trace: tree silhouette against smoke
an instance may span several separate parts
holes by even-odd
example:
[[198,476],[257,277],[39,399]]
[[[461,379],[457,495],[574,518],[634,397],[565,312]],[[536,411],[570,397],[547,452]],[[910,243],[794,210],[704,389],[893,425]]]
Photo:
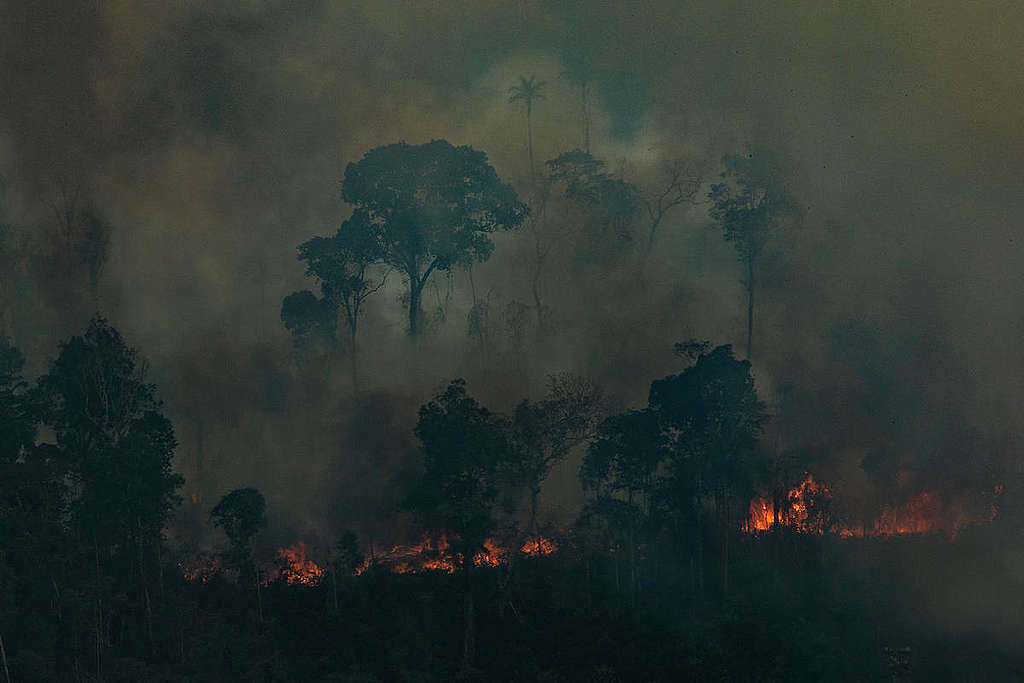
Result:
[[256,569],[252,556],[252,542],[258,532],[267,525],[266,513],[266,504],[263,496],[256,488],[244,488],[234,490],[224,496],[211,511],[210,516],[215,526],[223,529],[231,544],[230,548],[224,555],[226,565],[239,571],[240,582],[245,585],[249,585],[256,580]]
[[604,411],[604,401],[600,389],[587,379],[567,374],[549,377],[549,393],[543,400],[535,402],[524,400],[516,408],[510,431],[511,459],[509,465],[517,482],[526,488],[530,497],[528,532],[537,535],[537,508],[542,485],[554,465],[563,460],[572,448],[592,437],[600,417]]
[[442,139],[413,146],[403,142],[374,148],[360,160],[347,166],[342,189],[342,198],[354,206],[377,234],[384,262],[404,274],[408,288],[409,335],[415,337],[422,331],[421,308],[423,290],[435,270],[445,271],[489,259],[494,247],[489,233],[517,228],[527,216],[528,210],[510,186],[501,182],[485,154],[467,146],[456,147]]
[[801,212],[795,199],[782,184],[780,159],[765,149],[756,149],[743,156],[730,154],[722,158],[724,169],[721,175],[725,182],[713,184],[708,197],[712,203],[709,213],[722,227],[725,240],[733,244],[746,271],[742,284],[748,295],[746,358],[751,359],[756,279],[756,265],[765,248],[785,221],[798,218]]
[[546,98],[541,90],[546,85],[546,81],[536,81],[535,75],[531,74],[529,78],[519,75],[519,83],[510,87],[508,91],[510,103],[521,103],[526,114],[530,179],[535,180],[535,170],[532,128],[532,114],[534,101]]
[[471,663],[475,655],[476,622],[472,576],[475,557],[495,525],[493,513],[505,467],[509,459],[508,421],[491,412],[467,394],[464,380],[456,379],[430,402],[421,407],[415,433],[420,442],[424,461],[424,476],[408,497],[407,504],[425,529],[450,533],[458,537],[454,547],[461,557],[460,569],[463,579],[465,614],[464,658]]
[[[137,353],[105,319],[95,316],[84,333],[61,344],[60,353],[45,376],[38,381],[37,393],[44,422],[56,436],[56,453],[68,465],[63,477],[72,484],[68,491],[68,524],[79,541],[92,549],[97,584],[95,620],[99,630],[102,619],[101,574],[108,563],[115,577],[135,583],[146,617],[146,630],[152,640],[153,627],[149,567],[159,566],[161,535],[172,508],[179,502],[176,492],[184,480],[172,471],[172,459],[176,445],[172,424],[161,412],[154,385],[146,382],[146,364],[138,360]],[[133,576],[120,574],[124,566],[131,567]],[[97,635],[97,652],[103,647]]]
[[695,513],[698,551],[702,552],[705,500],[712,503],[714,525],[720,539],[723,595],[728,593],[729,543],[732,535],[742,522],[759,473],[764,469],[756,451],[757,442],[767,417],[764,404],[758,397],[748,361],[735,359],[731,346],[723,344],[706,353],[697,351],[695,363],[681,373],[651,383],[648,403],[668,441],[668,471],[667,492],[672,512],[681,519]]
[[[333,314],[335,328],[339,309],[343,314],[348,338],[351,380],[353,388],[357,388],[357,335],[359,320],[365,301],[383,286],[386,280],[386,273],[378,279],[371,278],[369,270],[382,258],[382,251],[377,232],[365,212],[357,211],[343,223],[335,235],[329,238],[315,237],[298,246],[298,258],[306,263],[306,274],[318,280],[322,294],[322,299],[311,298],[300,292],[290,295],[290,305],[282,310],[282,318],[287,313],[286,323],[296,336],[297,342],[317,332],[331,325],[324,319]],[[337,333],[332,327],[327,338],[333,342]],[[303,298],[294,299],[297,294]]]

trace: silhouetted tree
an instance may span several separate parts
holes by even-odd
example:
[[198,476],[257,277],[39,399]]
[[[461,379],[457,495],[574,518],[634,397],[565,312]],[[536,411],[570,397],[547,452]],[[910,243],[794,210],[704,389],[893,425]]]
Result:
[[408,282],[409,310],[409,333],[414,336],[419,334],[422,291],[433,272],[486,260],[494,249],[489,234],[497,230],[513,229],[521,224],[529,211],[511,187],[501,182],[484,154],[467,146],[455,147],[441,139],[418,146],[400,143],[374,148],[361,161],[347,165],[342,191],[343,199],[357,208],[377,233],[384,261],[404,274]]
[[[161,533],[178,498],[176,492],[184,480],[172,471],[172,458],[176,444],[172,424],[160,411],[153,384],[146,382],[146,363],[138,361],[137,353],[106,320],[94,316],[85,333],[61,344],[59,355],[37,385],[43,420],[56,435],[56,451],[67,464],[66,478],[70,483],[68,524],[81,543],[92,547],[98,591],[101,571],[101,557],[114,557],[113,568],[128,566],[137,570],[140,599],[144,602],[147,630],[152,639],[152,611],[146,567],[159,563]],[[96,596],[96,625],[99,630],[103,614],[99,591]],[[97,630],[97,652],[101,641]]]
[[292,333],[294,353],[297,359],[317,351],[328,353],[334,348],[336,341],[337,306],[335,302],[325,297],[318,297],[308,289],[292,293],[283,299],[280,316],[284,325]]
[[649,218],[648,231],[648,241],[644,256],[644,265],[652,251],[657,231],[665,216],[674,208],[685,203],[693,203],[701,185],[701,179],[694,169],[690,168],[680,159],[675,159],[666,165],[665,173],[666,179],[663,187],[645,196],[644,200]]
[[[306,262],[306,274],[313,277],[319,282],[324,302],[330,305],[318,304],[324,316],[329,308],[343,311],[349,342],[350,370],[353,387],[357,387],[357,334],[359,317],[366,299],[381,288],[386,280],[386,275],[377,280],[370,278],[369,270],[383,255],[377,232],[366,212],[358,211],[345,221],[332,238],[315,237],[298,246],[299,260]],[[316,306],[306,298],[309,310],[314,314],[311,318],[316,319]],[[289,320],[293,325],[298,321],[293,318]]]
[[618,530],[620,536],[619,551],[624,551],[628,564],[630,601],[635,599],[638,586],[637,548],[641,533],[652,530],[659,483],[660,471],[667,452],[665,442],[656,416],[649,410],[629,412],[607,418],[601,423],[595,440],[591,443],[581,466],[580,477],[584,490],[595,491],[595,498],[587,503],[584,514],[604,517],[612,530]]
[[631,223],[643,207],[643,199],[638,189],[630,183],[606,171],[606,162],[593,156],[588,152],[575,149],[546,162],[551,182],[563,186],[563,197],[585,210],[590,221],[596,224],[598,231],[596,236],[602,244],[609,229],[613,230],[616,238],[621,241],[631,240]]
[[517,406],[509,435],[512,454],[509,464],[517,482],[525,487],[530,497],[530,513],[528,527],[530,533],[537,534],[537,507],[542,484],[553,466],[563,459],[572,448],[594,435],[597,424],[604,409],[602,395],[599,389],[587,379],[567,374],[550,376],[548,396],[537,402],[523,401]]
[[757,441],[767,417],[764,404],[758,398],[748,360],[735,360],[731,347],[724,345],[697,356],[695,364],[676,375],[652,382],[648,403],[669,440],[668,499],[677,512],[685,515],[694,510],[699,534],[704,520],[704,508],[708,501],[713,507],[721,536],[723,591],[728,592],[729,538],[742,521],[746,506],[754,492],[755,477],[762,468],[757,461]]
[[583,142],[583,150],[589,154],[591,143],[591,108],[590,104],[591,88],[595,75],[593,59],[589,46],[584,43],[580,42],[564,48],[561,55],[565,69],[563,73],[570,83],[579,88],[580,114]]
[[727,154],[722,161],[725,168],[721,175],[725,182],[713,184],[708,197],[711,201],[710,216],[719,222],[723,230],[725,239],[734,245],[747,274],[742,282],[748,296],[747,325],[747,359],[751,358],[756,278],[756,264],[763,251],[785,220],[797,218],[800,214],[800,207],[782,184],[781,171],[778,158],[765,150],[754,150],[744,156]]
[[267,524],[265,499],[257,489],[251,487],[234,490],[224,496],[211,511],[210,515],[215,526],[223,529],[230,542],[230,548],[224,555],[226,566],[238,570],[240,580],[244,585],[248,585],[257,579],[252,554],[252,543],[255,536]]
[[507,420],[492,413],[467,394],[464,380],[456,379],[430,402],[421,407],[415,431],[424,460],[424,472],[422,478],[407,500],[407,504],[424,528],[451,533],[457,538],[455,548],[460,555],[466,605],[466,627],[463,654],[468,662],[475,657],[476,620],[473,597],[472,572],[475,558],[495,524],[493,509],[498,496],[504,466],[508,461]]
[[532,130],[532,108],[535,100],[545,99],[541,89],[546,85],[546,81],[536,81],[535,76],[531,74],[529,78],[519,75],[519,83],[510,87],[508,91],[510,103],[522,103],[526,114],[528,133],[528,147],[530,176],[533,181],[535,174],[535,169]]

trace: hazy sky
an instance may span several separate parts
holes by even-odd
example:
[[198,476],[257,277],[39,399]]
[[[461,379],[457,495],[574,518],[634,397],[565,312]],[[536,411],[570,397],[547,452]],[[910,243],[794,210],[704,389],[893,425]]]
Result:
[[[409,431],[418,405],[448,377],[467,376],[472,390],[506,411],[515,396],[542,391],[544,373],[563,369],[592,374],[625,406],[643,402],[650,379],[678,370],[670,346],[687,336],[740,345],[744,338],[740,269],[701,205],[678,211],[662,226],[647,288],[637,287],[627,258],[604,274],[577,254],[562,252],[544,290],[559,323],[557,335],[529,348],[529,383],[509,393],[508,366],[484,371],[466,334],[469,278],[457,272],[446,325],[416,350],[406,342],[398,276],[373,300],[363,330],[368,398],[356,406],[338,381],[315,383],[289,368],[289,339],[278,318],[282,296],[307,286],[294,247],[315,234],[331,234],[347,214],[339,193],[344,166],[378,144],[439,138],[484,150],[502,177],[522,189],[527,177],[523,111],[507,103],[507,90],[521,73],[549,82],[533,113],[536,155],[542,161],[581,144],[578,102],[563,62],[584,53],[593,63],[593,152],[646,191],[657,187],[660,162],[682,156],[713,181],[720,157],[755,144],[770,147],[790,160],[788,185],[806,209],[802,226],[778,241],[763,262],[754,366],[762,392],[778,416],[772,437],[778,446],[815,442],[827,448],[834,476],[858,478],[860,458],[881,448],[927,477],[961,477],[987,454],[1016,470],[1021,382],[1021,223],[1024,216],[1024,69],[1020,69],[1024,7],[1018,2],[753,2],[466,0],[460,2],[194,1],[0,1],[0,174],[4,178],[3,217],[12,226],[5,247],[42,260],[60,192],[76,188],[114,229],[98,301],[102,311],[148,357],[181,441],[178,460],[192,491],[212,498],[235,486],[257,483],[288,514],[290,527],[321,528],[324,518],[371,520],[394,496],[414,456]],[[59,339],[84,328],[91,306],[64,307],[36,268],[1,292],[9,330],[41,371]],[[529,301],[526,236],[502,236],[491,261],[474,270],[474,288],[499,308],[513,300]],[[562,493],[576,485],[571,467],[554,480]]]

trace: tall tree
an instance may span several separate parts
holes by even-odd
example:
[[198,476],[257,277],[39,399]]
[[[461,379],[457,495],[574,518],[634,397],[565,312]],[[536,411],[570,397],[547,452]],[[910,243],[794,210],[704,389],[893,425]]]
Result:
[[133,538],[141,530],[150,542],[157,540],[172,507],[178,501],[175,492],[183,480],[172,471],[172,457],[176,444],[171,423],[162,415],[153,384],[146,382],[146,363],[138,360],[137,353],[105,319],[94,316],[85,333],[64,342],[48,373],[39,380],[39,394],[43,403],[44,422],[54,430],[58,448],[68,460],[77,491],[73,507],[73,519],[90,540],[115,543],[124,538]]
[[424,528],[449,533],[457,539],[454,546],[461,559],[460,566],[463,579],[466,614],[464,646],[464,657],[470,663],[475,656],[476,619],[474,606],[472,576],[475,557],[496,524],[493,513],[509,454],[507,420],[491,412],[467,394],[464,380],[456,379],[430,402],[421,407],[415,432],[420,442],[424,465],[423,477],[407,499],[407,504]]
[[361,212],[377,234],[385,262],[403,273],[408,283],[409,333],[415,337],[421,330],[421,303],[423,289],[435,270],[445,271],[489,258],[494,248],[489,233],[518,227],[529,212],[510,186],[501,182],[485,154],[466,146],[455,147],[442,139],[420,145],[410,145],[403,142],[374,148],[359,161],[347,165],[342,191],[343,199]]
[[694,202],[702,182],[700,176],[680,159],[674,159],[665,166],[665,181],[661,188],[646,195],[644,200],[648,215],[648,239],[643,262],[645,266],[653,248],[657,231],[666,215],[679,205]]
[[550,376],[548,394],[543,400],[535,402],[524,400],[517,406],[510,434],[512,456],[509,464],[517,481],[527,489],[530,503],[528,531],[537,535],[537,508],[542,485],[554,465],[563,460],[572,448],[594,435],[597,424],[604,409],[604,401],[600,389],[587,379],[567,374]]
[[741,281],[748,296],[746,357],[751,359],[756,281],[756,265],[765,248],[785,221],[797,218],[801,213],[799,205],[782,184],[782,171],[779,158],[767,150],[755,149],[744,155],[726,155],[722,161],[725,170],[720,175],[725,181],[712,185],[708,197],[712,203],[708,213],[722,226],[725,239],[733,244],[745,269],[745,278]]
[[357,387],[357,334],[359,319],[365,300],[381,288],[386,280],[386,274],[377,279],[371,277],[369,270],[383,255],[377,232],[365,211],[357,211],[345,221],[334,236],[329,238],[315,237],[298,246],[298,258],[307,264],[306,274],[316,279],[320,285],[324,301],[333,309],[343,313],[346,330],[348,334],[351,378],[353,387]]
[[256,489],[251,487],[234,490],[224,496],[211,511],[210,516],[215,526],[223,529],[230,542],[230,548],[224,555],[227,566],[239,571],[240,581],[247,586],[257,579],[252,554],[252,543],[257,533],[266,526],[266,504],[263,495]]
[[545,81],[537,81],[532,73],[529,78],[519,75],[519,82],[508,89],[510,103],[521,103],[526,113],[528,138],[529,165],[531,181],[535,176],[534,152],[532,134],[532,109],[535,100],[544,99],[545,95],[541,92],[546,83]]
[[636,551],[642,534],[653,530],[662,464],[666,455],[665,441],[655,414],[649,410],[640,410],[612,416],[601,422],[595,439],[590,445],[580,469],[580,479],[584,489],[595,491],[595,498],[587,504],[584,515],[604,517],[613,532],[617,532],[628,563],[629,593],[631,601],[635,599],[639,585],[638,566]]
[[284,325],[292,335],[293,345],[293,357],[297,362],[311,353],[329,355],[336,346],[336,330],[338,311],[335,302],[325,297],[317,297],[311,290],[300,290],[283,298],[280,316]]
[[711,502],[721,543],[723,592],[728,592],[729,540],[744,518],[745,507],[754,493],[757,474],[764,468],[758,460],[757,441],[767,417],[764,405],[758,397],[748,361],[735,359],[731,346],[723,345],[705,353],[695,346],[696,362],[681,373],[652,382],[648,402],[669,440],[669,466],[667,488],[676,513],[684,517],[695,510],[698,539],[702,538],[705,503]]
[[563,74],[573,85],[579,88],[580,116],[582,135],[583,151],[590,153],[591,145],[591,89],[595,74],[594,62],[590,47],[586,43],[580,42],[566,48],[562,52],[562,60],[565,67]]
[[162,413],[153,385],[146,381],[146,364],[138,359],[137,353],[107,321],[96,315],[84,333],[61,344],[59,355],[37,386],[44,421],[56,436],[56,452],[67,464],[66,479],[71,483],[67,522],[78,542],[91,549],[96,578],[96,637],[97,669],[102,645],[101,631],[104,618],[101,573],[109,568],[115,578],[125,583],[131,577],[118,574],[119,568],[129,567],[137,575],[138,597],[144,608],[146,632],[153,639],[152,610],[147,566],[160,565],[162,531],[173,507],[180,500],[175,493],[184,480],[171,469],[176,442],[172,425]]

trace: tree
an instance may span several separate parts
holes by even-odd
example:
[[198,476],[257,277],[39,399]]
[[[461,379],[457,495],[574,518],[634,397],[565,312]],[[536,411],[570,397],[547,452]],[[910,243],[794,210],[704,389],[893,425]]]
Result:
[[583,150],[590,154],[591,130],[590,90],[595,74],[593,59],[589,46],[581,42],[570,46],[562,51],[562,60],[565,67],[563,74],[571,84],[579,87],[580,107],[580,120],[582,129],[583,145]]
[[595,440],[591,443],[581,466],[580,479],[584,489],[596,493],[596,498],[587,504],[584,515],[604,517],[611,530],[621,533],[619,546],[625,549],[628,562],[630,600],[635,599],[639,581],[636,552],[641,533],[652,531],[661,468],[666,456],[665,442],[656,416],[651,410],[639,410],[609,417],[601,423]]
[[155,386],[146,382],[146,363],[138,361],[137,353],[105,319],[95,316],[82,336],[75,336],[60,345],[60,353],[47,374],[38,381],[45,423],[53,429],[59,450],[66,456],[77,491],[73,504],[74,519],[80,531],[96,541],[113,542],[118,538],[133,537],[141,523],[143,534],[157,539],[177,498],[174,492],[184,481],[172,471],[172,457],[176,444],[171,423],[160,412],[161,405],[155,395]]
[[144,603],[148,638],[153,639],[152,611],[146,566],[158,565],[163,531],[171,510],[180,500],[175,493],[184,480],[171,469],[176,442],[172,425],[162,413],[153,385],[146,381],[146,364],[138,360],[137,353],[105,319],[95,316],[84,333],[61,344],[58,357],[38,383],[37,392],[44,422],[56,437],[55,455],[65,463],[65,479],[70,483],[67,522],[77,540],[86,547],[91,545],[96,577],[96,615],[97,667],[102,643],[100,635],[103,620],[101,570],[101,557],[110,558],[113,571],[125,566],[137,569],[140,602]]
[[535,76],[531,74],[529,78],[519,75],[519,83],[509,87],[509,103],[522,103],[526,114],[528,133],[528,146],[530,175],[532,180],[535,174],[534,154],[532,136],[532,109],[534,101],[545,97],[541,91],[546,84],[546,81],[536,81]]
[[227,566],[238,570],[240,581],[244,584],[249,584],[257,578],[252,555],[252,543],[255,536],[267,524],[265,499],[257,489],[251,487],[234,490],[224,496],[211,511],[210,516],[215,526],[223,529],[230,542],[230,548],[224,555]]
[[[686,515],[694,509],[699,540],[704,517],[703,512],[707,499],[712,504],[722,541],[723,592],[728,591],[729,539],[734,528],[744,518],[745,508],[755,490],[755,477],[762,468],[758,460],[757,441],[767,417],[764,404],[759,400],[751,374],[749,361],[735,359],[730,345],[719,346],[708,352],[700,352],[698,344],[696,362],[681,373],[651,383],[648,406],[655,413],[668,440],[668,502],[677,514]],[[698,549],[702,548],[702,541],[698,540]]]
[[781,170],[778,158],[766,150],[753,150],[745,156],[727,155],[721,160],[725,169],[720,176],[726,181],[712,185],[708,197],[712,203],[708,214],[722,226],[725,239],[735,247],[746,272],[745,279],[741,281],[748,296],[746,357],[751,359],[756,278],[756,265],[765,247],[772,239],[784,221],[798,218],[801,212],[797,202],[781,184]]
[[549,393],[545,399],[537,402],[523,401],[517,406],[510,434],[512,457],[510,464],[516,480],[526,488],[530,496],[530,513],[528,530],[537,536],[537,510],[541,486],[553,466],[565,458],[571,449],[593,435],[603,409],[603,398],[599,389],[585,378],[563,374],[549,377]]
[[486,260],[494,249],[489,233],[517,228],[529,212],[510,186],[501,182],[485,154],[466,146],[456,147],[441,139],[421,145],[410,145],[403,142],[374,148],[360,160],[347,166],[342,189],[343,199],[363,214],[376,233],[386,263],[402,272],[408,282],[409,334],[415,337],[420,331],[422,290],[435,270],[448,271],[455,267]]
[[318,297],[308,289],[292,293],[283,299],[280,316],[283,323],[292,335],[293,347],[297,357],[318,351],[328,352],[334,348],[336,340],[337,305],[326,297]]
[[[326,317],[329,311],[343,311],[349,341],[350,370],[353,387],[357,386],[356,340],[360,313],[367,298],[380,289],[386,281],[386,274],[376,281],[370,278],[368,270],[383,256],[377,233],[365,211],[358,211],[345,221],[332,238],[314,237],[298,247],[299,259],[307,264],[306,274],[316,279],[320,285],[323,297],[319,315]],[[318,319],[317,308],[306,297],[305,302],[311,312],[313,321]],[[327,320],[322,320],[321,325],[326,326]]]
[[492,413],[467,394],[464,380],[456,379],[431,401],[421,407],[415,433],[419,440],[424,464],[424,474],[407,500],[407,505],[424,528],[449,533],[457,539],[454,547],[460,558],[466,610],[466,626],[464,642],[464,657],[468,663],[474,658],[476,624],[473,597],[472,572],[476,555],[495,526],[493,513],[509,452],[507,420]]
[[666,180],[662,190],[654,192],[644,198],[649,220],[648,229],[648,240],[643,262],[645,265],[653,248],[657,231],[665,216],[674,208],[685,203],[693,203],[701,185],[701,180],[695,171],[687,167],[681,159],[675,159],[666,165]]
[[606,171],[606,162],[593,156],[588,152],[575,149],[547,162],[551,181],[563,186],[563,197],[587,211],[591,221],[597,224],[602,242],[608,229],[613,229],[620,240],[631,240],[630,225],[643,206],[643,197],[634,185]]

